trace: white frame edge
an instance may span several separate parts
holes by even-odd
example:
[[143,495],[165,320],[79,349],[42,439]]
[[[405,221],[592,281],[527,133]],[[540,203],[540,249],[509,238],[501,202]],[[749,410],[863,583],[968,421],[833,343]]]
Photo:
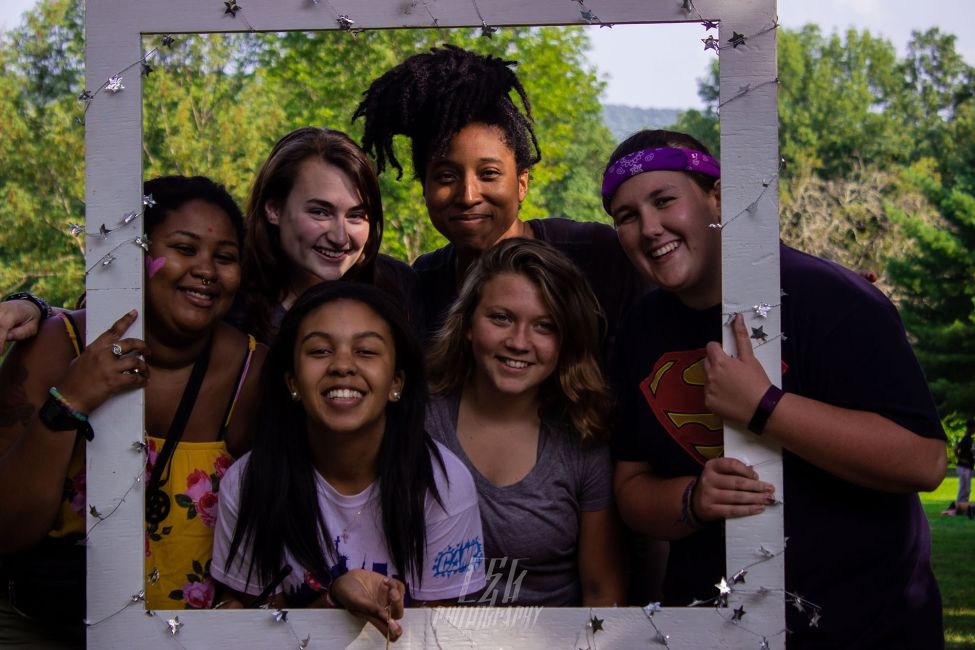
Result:
[[[277,623],[267,611],[158,611],[147,617],[143,602],[133,602],[144,581],[142,455],[131,446],[143,436],[143,395],[141,391],[111,400],[93,417],[97,437],[88,447],[87,472],[88,502],[100,512],[113,515],[103,520],[88,516],[88,643],[91,648],[140,647],[296,647],[299,638],[310,636],[310,648],[381,648],[386,643],[374,629],[345,612],[291,610],[287,623]],[[758,325],[751,305],[779,302],[778,247],[776,29],[776,0],[694,0],[692,13],[684,12],[681,0],[592,0],[586,5],[605,23],[720,21],[722,124],[722,178],[723,248],[724,312],[744,311],[751,325]],[[478,8],[489,25],[582,24],[580,5],[566,0],[483,0],[477,8],[473,2],[425,0],[417,10],[406,14],[407,0],[239,0],[242,10],[235,19],[224,13],[223,0],[87,0],[87,88],[98,89],[106,79],[142,59],[142,34],[337,29],[337,14],[350,14],[358,28],[431,27],[431,13],[442,27],[481,25]],[[587,646],[586,625],[592,613],[606,620],[593,648],[654,647],[654,630],[639,607],[621,609],[545,608],[530,626],[507,609],[488,610],[478,624],[453,625],[441,610],[413,609],[406,614],[400,648],[456,647],[535,648]],[[123,73],[124,92],[97,94],[86,116],[86,195],[88,230],[117,221],[124,214],[141,206],[142,154],[141,81],[138,64]],[[730,608],[667,608],[654,615],[654,622],[669,639],[669,648],[759,648],[765,636],[771,649],[785,646],[784,558],[780,555],[749,568],[748,588],[767,587],[766,595],[731,593]],[[143,309],[143,254],[135,244],[118,247],[112,265],[99,264],[105,253],[135,237],[134,225],[97,240],[89,237],[88,334],[90,341],[130,308]],[[777,553],[783,548],[782,508],[772,508],[762,515],[727,523],[727,561],[729,574],[758,560],[760,546]],[[753,435],[726,428],[725,454],[762,466],[762,476],[782,492],[780,451]],[[779,383],[780,345],[771,343],[756,350],[774,383]],[[778,309],[760,322],[773,334],[779,331]],[[736,606],[744,606],[748,615],[737,624],[727,620]],[[166,620],[177,615],[184,625],[175,636],[169,632]],[[740,48],[728,45],[734,32],[748,37]],[[143,336],[141,317],[129,335]],[[735,347],[725,327],[726,349]]]

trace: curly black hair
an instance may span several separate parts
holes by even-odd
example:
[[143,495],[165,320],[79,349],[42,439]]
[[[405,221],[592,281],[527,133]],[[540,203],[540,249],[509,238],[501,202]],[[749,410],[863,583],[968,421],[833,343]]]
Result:
[[[365,118],[362,147],[375,158],[380,172],[388,161],[402,178],[402,167],[393,150],[393,136],[404,135],[411,139],[414,173],[421,184],[425,183],[426,167],[432,156],[446,150],[451,138],[467,125],[476,122],[498,127],[504,134],[505,143],[513,150],[519,171],[530,168],[542,158],[534,129],[530,103],[522,85],[512,68],[517,62],[479,54],[449,44],[410,57],[375,80],[366,91],[352,119]],[[509,94],[515,90],[524,110],[520,110]]]

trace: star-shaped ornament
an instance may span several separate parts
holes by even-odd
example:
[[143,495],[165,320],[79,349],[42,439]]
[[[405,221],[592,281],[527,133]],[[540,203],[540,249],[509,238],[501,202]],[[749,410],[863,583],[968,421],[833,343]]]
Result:
[[300,640],[297,646],[297,650],[305,650],[308,646],[310,642],[310,634],[303,639]]
[[143,234],[135,238],[134,243],[142,248],[145,252],[149,252],[150,241],[147,235]]
[[747,39],[744,35],[737,32],[733,32],[733,36],[727,41],[732,45],[733,49],[745,44]]
[[684,13],[688,14],[694,11],[694,7],[693,0],[682,0],[681,9]]
[[590,23],[598,22],[598,18],[589,8],[584,11],[580,12],[583,19]]
[[169,629],[170,634],[173,636],[177,635],[184,624],[180,621],[178,616],[167,620],[167,625]]
[[770,650],[770,647],[768,639],[763,637],[762,643],[761,644],[759,648],[759,650]]
[[224,15],[228,14],[235,18],[237,13],[241,10],[241,7],[237,4],[237,0],[224,0],[225,8]]
[[81,225],[73,223],[69,223],[68,228],[69,234],[76,237],[80,235],[84,232],[84,228]]
[[[116,257],[110,253],[104,256],[100,261],[101,266],[106,267],[112,264],[116,259]],[[100,516],[99,514],[94,516]],[[94,514],[96,513],[91,513]]]
[[719,40],[713,36],[709,35],[706,39],[701,39],[704,44],[704,51],[713,50],[718,52],[720,48]]
[[140,590],[139,592],[131,596],[131,602],[135,603],[140,602],[145,600],[145,590]]
[[743,606],[739,606],[733,610],[732,621],[740,621],[746,613]]
[[805,612],[805,610],[802,597],[796,596],[793,602],[793,605],[798,612],[803,613]]
[[717,29],[719,25],[718,22],[714,21],[705,20],[701,23],[705,27],[706,31],[713,29]]
[[162,41],[162,45],[166,47],[172,47],[175,42],[175,38],[168,34],[163,36]]
[[594,634],[599,631],[603,631],[603,624],[604,620],[597,617],[593,616],[590,620],[589,624]]
[[89,514],[94,517],[98,519],[103,519],[103,516],[97,509],[94,505],[90,505],[89,510]]
[[99,235],[104,239],[106,239],[108,235],[112,230],[108,228],[104,223],[99,226]]
[[85,88],[78,96],[79,101],[87,102],[91,102],[94,98],[94,94],[89,90]]
[[751,328],[751,332],[750,338],[756,340],[760,341],[763,343],[767,342],[768,335],[764,331],[764,326],[760,326],[756,328],[754,327]]
[[287,622],[288,610],[285,610],[278,609],[274,611],[273,616],[274,620],[279,623],[283,622]]
[[131,211],[124,214],[122,218],[122,224],[127,225],[136,219],[139,215],[137,212]]
[[153,72],[153,68],[151,66],[148,61],[143,60],[141,63],[141,67],[143,76],[148,77]]
[[125,87],[122,82],[124,78],[120,75],[112,75],[107,81],[105,87],[106,90],[114,94],[118,93],[125,89]]
[[745,577],[748,572],[743,569],[738,572],[733,576],[732,581],[733,584],[740,584],[745,583]]
[[810,627],[818,627],[819,622],[821,617],[819,611],[813,611],[810,617],[809,622]]
[[343,14],[337,18],[337,22],[339,25],[340,29],[347,31],[351,31],[356,23],[347,15]]
[[723,576],[719,583],[715,584],[715,587],[719,590],[719,595],[725,596],[729,595],[732,591],[731,585],[729,585]]
[[154,199],[152,193],[147,195],[143,195],[142,200],[144,207],[153,207],[156,205],[156,201]]
[[493,38],[493,35],[498,31],[497,27],[490,26],[483,22],[482,21],[481,32],[481,36],[488,38]]
[[642,608],[646,615],[651,617],[657,612],[661,610],[661,606],[660,602],[652,602]]

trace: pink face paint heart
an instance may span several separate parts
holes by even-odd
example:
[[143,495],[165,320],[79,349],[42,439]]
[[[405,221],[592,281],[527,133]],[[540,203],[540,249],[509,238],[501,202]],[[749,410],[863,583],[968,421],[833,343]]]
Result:
[[166,258],[162,256],[154,258],[147,254],[145,257],[146,271],[148,278],[152,279],[155,274],[166,264]]

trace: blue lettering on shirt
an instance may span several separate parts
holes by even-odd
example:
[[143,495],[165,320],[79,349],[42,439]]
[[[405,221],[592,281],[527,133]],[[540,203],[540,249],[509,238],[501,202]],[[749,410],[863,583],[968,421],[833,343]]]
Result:
[[434,577],[444,578],[463,573],[480,565],[484,558],[483,546],[480,537],[475,537],[457,544],[448,546],[438,552],[433,563],[432,569]]

